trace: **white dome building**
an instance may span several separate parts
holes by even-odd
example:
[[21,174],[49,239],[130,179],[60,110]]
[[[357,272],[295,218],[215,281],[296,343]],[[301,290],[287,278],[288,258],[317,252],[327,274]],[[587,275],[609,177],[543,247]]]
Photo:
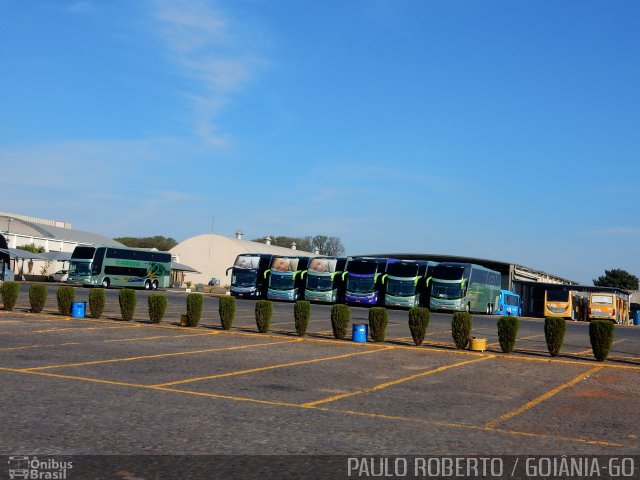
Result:
[[188,239],[180,243],[170,250],[176,261],[193,267],[199,272],[187,272],[183,281],[189,281],[195,284],[201,283],[206,285],[213,277],[219,280],[220,285],[230,284],[230,277],[226,275],[226,270],[233,265],[237,255],[245,253],[258,253],[277,254],[285,256],[299,255],[312,257],[318,254],[295,249],[295,243],[291,249],[258,242],[243,240],[241,232],[236,232],[236,238],[231,238],[216,234],[202,234]]

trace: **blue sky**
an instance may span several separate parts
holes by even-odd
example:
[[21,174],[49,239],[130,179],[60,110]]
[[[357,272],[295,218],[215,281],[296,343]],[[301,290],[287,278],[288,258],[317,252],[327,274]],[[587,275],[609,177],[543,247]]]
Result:
[[348,254],[383,252],[428,252],[506,260],[587,283],[609,268],[620,267],[640,276],[640,3],[635,0],[600,1],[422,0],[158,0],[128,1],[0,0],[0,162],[4,177],[1,210],[70,221],[76,228],[113,236],[167,235],[180,240],[211,231],[230,236],[239,228],[251,239],[271,234],[297,236],[324,234],[341,237]]

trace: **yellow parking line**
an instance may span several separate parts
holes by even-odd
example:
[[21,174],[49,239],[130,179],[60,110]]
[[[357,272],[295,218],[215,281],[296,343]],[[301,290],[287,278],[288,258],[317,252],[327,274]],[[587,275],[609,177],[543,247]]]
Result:
[[112,343],[134,341],[143,341],[161,339],[170,339],[190,337],[201,336],[206,336],[215,335],[219,332],[207,332],[205,333],[188,334],[176,335],[161,335],[146,337],[133,337],[121,339],[117,339],[103,340],[104,343]]
[[386,350],[393,349],[393,345],[387,347],[377,348],[364,351],[327,357],[323,357],[314,359],[299,361],[254,368],[238,371],[200,377],[165,383],[153,385],[155,387],[163,387],[208,380],[218,378],[234,376],[248,374],[262,371],[314,363],[339,359],[351,357],[359,355],[363,355],[375,353]]
[[84,381],[103,384],[121,386],[189,395],[215,398],[219,399],[293,408],[300,408],[334,414],[358,416],[393,421],[408,422],[414,424],[418,423],[430,426],[440,426],[440,427],[492,432],[499,434],[540,438],[593,445],[638,448],[632,445],[627,445],[619,443],[598,441],[588,439],[508,430],[481,426],[442,422],[437,422],[416,418],[336,409],[314,406],[307,406],[282,402],[255,399],[184,390],[155,386],[111,381],[92,378],[64,375],[47,372],[38,372],[0,367],[0,371],[4,371],[63,379]]
[[[60,328],[56,328],[26,332],[30,334],[35,333],[48,333],[65,331],[76,330],[98,330],[109,329],[130,328],[134,326],[100,326],[98,327],[76,327]],[[138,327],[137,325],[134,327]]]
[[84,362],[68,364],[53,365],[21,369],[26,372],[33,371],[37,371],[41,370],[92,365],[123,362],[142,360],[149,359],[169,357],[190,355],[229,350],[236,350],[248,348],[267,346],[282,343],[288,343],[292,340],[286,340],[284,341],[274,342],[254,344],[230,347],[221,347],[191,351],[175,352],[170,353],[121,358]]
[[486,422],[484,426],[487,428],[493,428],[498,424],[508,420],[526,411],[557,394],[563,390],[576,384],[591,375],[603,369],[603,366],[597,366],[585,372],[582,373],[570,381],[563,384],[541,395],[518,408],[511,411],[493,420]]
[[492,354],[487,356],[478,358],[472,360],[468,360],[427,370],[419,373],[404,377],[368,388],[341,394],[310,402],[307,402],[301,405],[307,407],[316,406],[325,403],[327,403],[353,396],[380,390],[421,377],[434,374],[439,372],[469,364],[489,359],[494,357]]
[[80,345],[83,343],[75,342],[66,342],[68,343],[54,344],[38,344],[21,346],[0,348],[0,351],[7,351],[25,349],[34,348],[55,347],[59,346],[76,345]]
[[59,374],[48,372],[43,372],[21,369],[15,369],[3,367],[0,367],[0,371],[6,371],[18,373],[32,374],[41,376],[84,381],[113,385],[114,385],[143,388],[147,386],[146,385],[112,381],[107,380],[76,376]]
[[[572,353],[575,355],[583,355],[587,354],[592,353],[592,348],[591,348],[581,351]],[[612,346],[616,344],[618,344],[625,341],[627,339],[620,339],[612,342]]]

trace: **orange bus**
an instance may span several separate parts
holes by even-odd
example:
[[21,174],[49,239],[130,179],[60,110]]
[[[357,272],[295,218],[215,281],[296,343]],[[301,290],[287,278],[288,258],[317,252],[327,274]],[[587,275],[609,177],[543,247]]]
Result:
[[618,292],[599,292],[589,294],[588,319],[608,319],[618,323],[629,323],[629,304],[628,297]]
[[583,321],[587,320],[587,316],[588,298],[586,293],[572,290],[555,289],[545,290],[544,313],[544,317],[560,317],[575,320],[579,320]]

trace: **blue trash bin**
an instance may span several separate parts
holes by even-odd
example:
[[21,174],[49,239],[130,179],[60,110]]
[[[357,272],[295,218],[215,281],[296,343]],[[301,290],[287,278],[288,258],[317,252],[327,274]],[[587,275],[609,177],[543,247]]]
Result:
[[640,325],[640,310],[639,310],[635,312],[635,314],[633,324],[636,325]]
[[78,318],[85,318],[86,302],[72,302],[71,309],[71,317]]
[[352,341],[357,342],[366,343],[368,334],[368,325],[364,324],[354,324],[352,328]]

